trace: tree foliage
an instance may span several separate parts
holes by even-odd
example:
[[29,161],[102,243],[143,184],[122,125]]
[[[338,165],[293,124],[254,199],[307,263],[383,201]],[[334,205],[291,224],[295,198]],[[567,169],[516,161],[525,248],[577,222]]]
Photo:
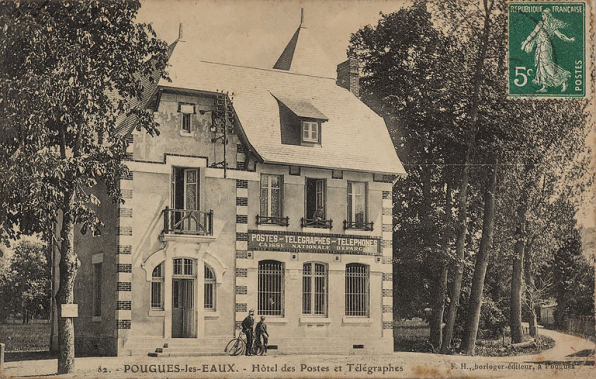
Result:
[[562,241],[561,246],[556,252],[552,263],[552,271],[547,274],[552,274],[554,281],[554,289],[553,293],[557,303],[555,318],[556,322],[560,324],[565,314],[588,316],[594,315],[594,271],[593,262],[590,262],[582,252],[581,238],[578,232],[574,230]]
[[0,270],[0,290],[2,301],[0,309],[0,320],[6,320],[10,315],[14,316],[20,313],[24,322],[28,322],[33,316],[47,317],[50,309],[51,283],[51,268],[47,258],[47,250],[42,244],[26,241],[21,241],[14,247],[14,252],[4,270]]
[[[127,171],[121,160],[126,156],[126,135],[117,126],[124,120],[132,120],[138,129],[144,129],[151,134],[157,133],[157,125],[142,96],[164,73],[168,52],[167,45],[158,39],[150,25],[136,23],[135,18],[141,4],[136,0],[119,0],[107,1],[91,0],[87,1],[18,1],[0,2],[0,80],[2,92],[0,99],[0,239],[6,239],[22,233],[41,232],[48,238],[54,222],[60,221],[60,281],[56,297],[58,305],[74,303],[74,282],[78,265],[73,245],[75,225],[79,225],[82,233],[100,234],[102,223],[95,212],[100,201],[91,191],[98,183],[115,202],[120,200],[119,179]],[[58,373],[62,374],[74,371],[74,328],[71,318],[59,318],[58,327],[59,354]]]
[[[576,222],[572,219],[580,209],[592,182],[589,171],[590,151],[586,145],[586,136],[591,127],[587,101],[550,101],[546,107],[544,102],[507,100],[506,65],[506,2],[496,0],[486,27],[486,16],[490,2],[419,1],[392,14],[382,14],[377,26],[367,26],[352,35],[349,53],[359,59],[363,75],[361,82],[362,99],[385,118],[399,155],[409,176],[399,180],[394,188],[394,309],[396,318],[422,317],[426,319],[444,315],[433,308],[443,307],[443,294],[436,292],[444,262],[463,265],[461,300],[448,296],[446,304],[460,300],[463,306],[458,311],[454,339],[456,347],[472,310],[469,305],[474,262],[481,243],[484,193],[487,189],[492,165],[498,160],[500,165],[496,194],[494,230],[482,295],[479,328],[481,336],[500,336],[510,319],[513,249],[516,240],[523,241],[522,251],[526,263],[521,273],[526,273],[520,295],[529,309],[530,298],[535,302],[547,295],[550,282],[546,275],[562,236]],[[453,189],[453,201],[461,195],[462,166],[468,164],[469,178],[466,213],[467,232],[462,256],[455,257],[455,222],[461,209],[445,202],[448,185]],[[477,107],[476,131],[470,156],[464,160],[473,124],[471,114],[476,103]],[[485,59],[478,67],[478,59],[485,26],[488,34]],[[479,85],[476,101],[472,96],[475,83]]]
[[[2,176],[0,182],[0,219],[2,226],[0,238],[14,237],[15,233],[37,231],[46,232],[64,208],[71,209],[77,223],[98,234],[101,223],[95,216],[93,206],[98,204],[97,199],[87,190],[100,180],[106,183],[108,192],[114,199],[118,199],[117,179],[126,170],[120,161],[125,155],[126,143],[124,134],[117,133],[117,122],[126,114],[133,114],[139,118],[139,123],[152,134],[158,130],[151,113],[141,107],[140,99],[143,91],[142,77],[150,77],[155,70],[163,70],[166,63],[166,44],[157,39],[150,25],[136,24],[134,18],[140,6],[139,1],[25,2],[13,1],[0,3],[0,80],[2,91],[0,102],[0,165]],[[72,193],[76,195],[71,204],[68,195]]]

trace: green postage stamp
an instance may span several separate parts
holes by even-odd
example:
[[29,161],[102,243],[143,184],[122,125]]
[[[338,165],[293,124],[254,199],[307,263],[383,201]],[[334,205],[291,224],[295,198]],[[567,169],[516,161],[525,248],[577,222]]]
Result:
[[585,36],[586,30],[586,2],[543,1],[508,2],[508,61],[509,65],[508,74],[509,96],[516,98],[539,97],[585,97],[589,90],[588,86]]

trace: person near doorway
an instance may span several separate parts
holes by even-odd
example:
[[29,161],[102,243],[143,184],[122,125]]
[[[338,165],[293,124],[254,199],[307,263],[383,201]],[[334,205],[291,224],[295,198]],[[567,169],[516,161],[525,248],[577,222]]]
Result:
[[245,355],[248,356],[252,355],[252,348],[254,335],[253,331],[254,321],[254,310],[250,309],[248,316],[242,321],[242,330],[246,337],[246,348]]
[[261,316],[259,322],[257,323],[255,331],[256,335],[256,340],[257,346],[261,348],[262,355],[267,355],[267,350],[268,338],[269,336],[267,330],[267,326],[265,323],[265,316]]

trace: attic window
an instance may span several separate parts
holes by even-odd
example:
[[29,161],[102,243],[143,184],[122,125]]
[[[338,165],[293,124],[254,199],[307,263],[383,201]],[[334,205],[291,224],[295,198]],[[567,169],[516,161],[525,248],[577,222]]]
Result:
[[319,121],[302,121],[302,142],[320,144],[320,125]]
[[182,114],[182,120],[181,129],[183,133],[191,133],[191,114],[196,114],[195,104],[189,103],[178,103],[178,112]]
[[312,98],[305,98],[283,97],[273,95],[278,102],[280,109],[280,113],[281,135],[283,144],[301,145],[305,146],[320,145],[322,140],[322,124],[330,119],[313,105],[319,100]]

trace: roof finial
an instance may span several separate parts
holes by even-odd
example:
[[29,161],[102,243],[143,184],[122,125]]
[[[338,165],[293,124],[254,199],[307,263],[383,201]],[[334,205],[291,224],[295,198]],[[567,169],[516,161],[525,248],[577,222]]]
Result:
[[304,21],[304,10],[305,9],[301,8],[301,18],[300,25],[301,27]]
[[183,36],[183,25],[181,22],[179,25],[179,33],[178,40],[180,41],[184,41]]

